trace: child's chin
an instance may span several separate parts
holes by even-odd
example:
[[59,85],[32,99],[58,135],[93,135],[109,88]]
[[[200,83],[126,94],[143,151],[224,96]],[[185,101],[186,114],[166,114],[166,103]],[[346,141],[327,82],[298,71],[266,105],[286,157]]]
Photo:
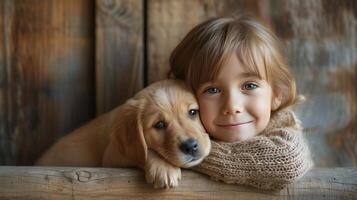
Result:
[[234,142],[238,142],[247,140],[252,138],[257,135],[258,134],[256,134],[252,132],[250,133],[238,133],[240,134],[236,133],[232,135],[234,136],[226,137],[216,137],[216,139],[217,139],[224,142],[230,142],[230,143]]

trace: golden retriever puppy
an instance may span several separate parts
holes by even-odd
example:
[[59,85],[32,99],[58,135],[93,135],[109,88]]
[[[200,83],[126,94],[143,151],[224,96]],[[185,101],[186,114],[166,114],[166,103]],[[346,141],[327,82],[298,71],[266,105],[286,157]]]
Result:
[[65,166],[82,166],[127,167],[134,166],[142,168],[145,172],[147,182],[153,183],[155,187],[176,187],[181,176],[180,167],[185,168],[191,167],[201,162],[209,153],[211,145],[209,138],[202,125],[199,118],[198,105],[192,92],[187,88],[183,82],[176,80],[165,80],[150,85],[141,91],[122,105],[105,114],[100,116],[64,137],[55,144],[37,161],[36,165]]

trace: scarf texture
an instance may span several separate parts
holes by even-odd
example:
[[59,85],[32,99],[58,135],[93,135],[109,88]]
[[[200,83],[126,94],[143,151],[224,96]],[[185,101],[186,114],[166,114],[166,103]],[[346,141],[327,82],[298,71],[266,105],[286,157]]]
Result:
[[301,124],[295,115],[291,110],[284,110],[276,113],[272,116],[266,129],[258,136],[242,141],[230,143],[211,140],[212,148],[209,156],[205,158],[203,162],[192,169],[196,171],[208,175],[214,180],[232,184],[239,184],[252,186],[260,189],[271,190],[279,190],[284,188],[289,184],[295,181],[304,175],[313,165],[309,149],[304,139]]

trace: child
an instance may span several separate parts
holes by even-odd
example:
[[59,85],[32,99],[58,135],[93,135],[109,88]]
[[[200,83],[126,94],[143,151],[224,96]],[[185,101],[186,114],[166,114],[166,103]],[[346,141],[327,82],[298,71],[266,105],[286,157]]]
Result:
[[235,17],[211,19],[198,25],[190,31],[174,50],[170,58],[170,74],[176,78],[185,80],[195,92],[200,108],[200,116],[203,124],[212,139],[212,149],[210,154],[199,166],[194,169],[210,176],[214,179],[230,183],[244,184],[263,189],[275,190],[284,188],[288,184],[302,176],[312,165],[308,148],[302,135],[302,129],[299,122],[293,112],[286,108],[299,101],[293,76],[289,72],[281,44],[273,33],[252,17],[245,15]]

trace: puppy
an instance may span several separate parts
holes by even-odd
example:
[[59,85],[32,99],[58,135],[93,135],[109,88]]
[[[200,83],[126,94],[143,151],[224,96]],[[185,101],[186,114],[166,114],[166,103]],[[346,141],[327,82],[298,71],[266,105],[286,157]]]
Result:
[[198,105],[192,92],[187,88],[183,82],[176,80],[164,80],[150,85],[120,106],[107,113],[100,116],[64,137],[55,144],[37,161],[36,165],[67,166],[82,166],[89,167],[93,166],[114,167],[138,167],[144,169],[147,182],[153,183],[155,187],[176,187],[181,177],[180,167],[187,168],[199,164],[209,153],[211,145],[209,138],[202,125],[199,118]]

